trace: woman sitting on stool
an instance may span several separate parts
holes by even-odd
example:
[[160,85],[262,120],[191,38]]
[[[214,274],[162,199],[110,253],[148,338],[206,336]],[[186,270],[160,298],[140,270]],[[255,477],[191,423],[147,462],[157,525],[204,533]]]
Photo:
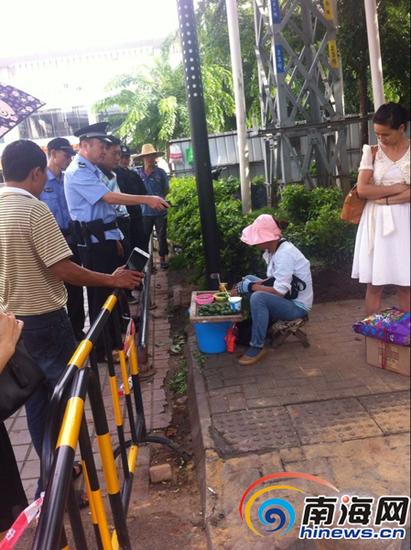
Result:
[[267,265],[267,275],[268,279],[264,280],[252,275],[248,275],[231,291],[231,295],[249,295],[252,326],[250,347],[239,360],[240,365],[253,365],[263,358],[267,351],[264,347],[267,331],[269,324],[279,320],[289,321],[305,317],[312,306],[313,300],[313,293],[310,263],[300,251],[291,243],[282,238],[281,230],[271,215],[263,214],[256,218],[254,222],[243,230],[241,240],[245,243],[264,251],[263,257]]

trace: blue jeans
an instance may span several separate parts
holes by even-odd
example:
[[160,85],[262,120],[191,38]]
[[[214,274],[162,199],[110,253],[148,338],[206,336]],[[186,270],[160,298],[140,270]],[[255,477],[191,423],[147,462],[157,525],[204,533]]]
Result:
[[[307,311],[297,305],[291,300],[263,291],[252,292],[250,299],[250,308],[252,320],[252,332],[250,346],[263,348],[268,328],[270,322],[274,322],[280,320],[284,320],[288,321],[307,316]],[[258,282],[263,279],[248,274],[244,279],[251,282]]]
[[34,447],[39,457],[41,457],[42,442],[46,421],[48,404],[53,390],[65,368],[76,346],[72,327],[65,309],[33,316],[18,316],[24,323],[22,334],[22,339],[29,353],[43,371],[46,378],[45,382],[29,399],[26,404],[27,423]]

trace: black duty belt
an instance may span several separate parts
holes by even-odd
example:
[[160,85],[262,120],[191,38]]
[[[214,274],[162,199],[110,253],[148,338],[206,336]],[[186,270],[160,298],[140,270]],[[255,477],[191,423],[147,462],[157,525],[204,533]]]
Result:
[[88,246],[92,244],[91,236],[94,236],[100,244],[105,241],[105,231],[119,228],[116,221],[104,223],[102,219],[99,219],[88,222],[83,222],[75,221],[71,223],[70,228],[77,244]]

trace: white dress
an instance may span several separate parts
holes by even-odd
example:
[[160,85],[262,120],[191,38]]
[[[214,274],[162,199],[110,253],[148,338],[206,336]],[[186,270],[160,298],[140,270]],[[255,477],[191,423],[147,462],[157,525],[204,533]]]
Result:
[[[390,284],[401,286],[410,286],[410,203],[406,203],[394,205],[380,205],[369,199],[364,209],[357,232],[354,255],[352,274],[352,278],[358,279],[362,283],[370,283],[376,286]],[[410,184],[410,146],[401,159],[395,162],[388,158],[379,146],[373,163],[371,147],[365,144],[359,170],[373,170],[373,180],[376,185],[391,185],[397,183],[403,183]]]

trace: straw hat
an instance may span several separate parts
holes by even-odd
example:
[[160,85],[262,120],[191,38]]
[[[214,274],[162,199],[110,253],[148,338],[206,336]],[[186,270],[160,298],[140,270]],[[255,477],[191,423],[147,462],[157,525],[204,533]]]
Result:
[[281,239],[282,233],[277,224],[271,215],[267,214],[262,214],[256,218],[254,222],[243,230],[241,238],[240,240],[249,245],[255,245]]
[[156,150],[152,144],[143,144],[141,152],[134,157],[139,158],[150,155],[163,156],[162,152]]

